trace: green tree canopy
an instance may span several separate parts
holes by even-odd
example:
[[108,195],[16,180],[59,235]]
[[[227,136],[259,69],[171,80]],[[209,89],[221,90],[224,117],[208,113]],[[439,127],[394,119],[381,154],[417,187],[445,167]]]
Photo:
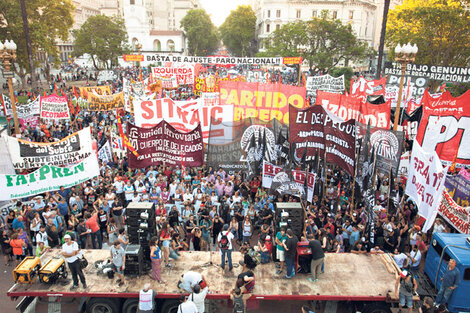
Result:
[[91,57],[95,68],[98,69],[103,66],[109,68],[118,64],[118,57],[126,53],[130,50],[127,41],[128,38],[125,26],[124,21],[121,17],[110,17],[103,15],[90,16],[81,27],[73,33],[75,38],[73,55],[78,57],[88,53]]
[[202,56],[206,56],[213,53],[218,48],[218,33],[217,29],[210,19],[210,17],[204,9],[190,9],[181,21],[181,24],[188,39],[188,47],[190,55]]
[[[27,0],[26,6],[33,56],[41,49],[54,58],[56,63],[60,63],[59,52],[57,46],[57,40],[66,41],[68,38],[69,30],[73,24],[73,20],[72,13],[75,9],[71,0],[52,1],[48,0]],[[26,41],[23,28],[23,23],[21,11],[20,1],[16,0],[0,0],[0,39],[12,39],[17,45],[17,58],[16,62],[20,67],[18,74],[23,78],[26,72],[30,71],[26,46]]]
[[231,53],[236,56],[252,56],[256,50],[255,38],[256,18],[255,13],[251,7],[242,5],[235,10],[232,10],[230,14],[219,28],[221,35],[224,44]]
[[284,57],[291,56],[300,56],[299,47],[303,49],[302,56],[309,64],[310,70],[326,72],[339,64],[340,61],[361,61],[365,58],[373,53],[368,47],[367,43],[360,41],[353,32],[351,25],[343,25],[339,19],[330,19],[324,11],[319,18],[313,18],[308,21],[296,21],[285,24],[279,29],[273,32],[267,40],[267,54],[273,56],[279,55]]
[[417,44],[419,49],[416,59],[416,64],[422,64],[451,66],[467,66],[470,62],[470,11],[465,9],[464,5],[468,1],[458,0],[405,0],[403,4],[390,11],[387,26],[387,33],[386,44],[390,48],[392,57],[394,48],[398,43],[403,44],[408,42]]

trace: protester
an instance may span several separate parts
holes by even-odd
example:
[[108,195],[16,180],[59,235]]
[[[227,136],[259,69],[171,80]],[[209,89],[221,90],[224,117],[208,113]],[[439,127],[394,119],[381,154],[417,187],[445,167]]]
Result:
[[245,313],[246,311],[246,301],[251,297],[251,293],[242,293],[241,289],[237,287],[236,287],[231,291],[230,295],[230,299],[232,300],[234,306],[233,309],[233,313]]
[[87,287],[85,277],[81,267],[79,258],[82,256],[77,243],[73,241],[70,235],[65,235],[64,238],[65,242],[62,246],[62,256],[64,256],[69,268],[72,275],[73,284],[70,288],[71,291],[79,287],[78,279],[79,277],[84,289],[88,288]]
[[287,241],[286,228],[281,226],[281,230],[277,232],[275,240],[276,244],[276,256],[279,261],[280,261],[280,266],[276,265],[276,267],[280,268],[276,271],[276,274],[280,274],[283,272],[285,261],[285,250],[284,246],[286,239]]
[[405,270],[400,273],[397,277],[396,281],[395,288],[396,297],[399,298],[399,308],[401,309],[406,305],[409,313],[411,313],[413,308],[413,296],[416,291],[418,286],[416,281],[414,277],[409,272]]
[[184,295],[181,295],[180,298],[181,303],[178,307],[177,312],[182,313],[197,313],[199,312],[197,307],[195,303],[192,301],[188,300],[188,296]]
[[204,302],[209,290],[207,283],[206,282],[206,286],[202,289],[200,285],[195,285],[193,289],[193,291],[188,298],[188,300],[192,301],[196,305],[198,312],[199,313],[205,313],[205,306]]
[[308,280],[312,282],[317,282],[325,256],[324,252],[319,241],[314,239],[313,235],[310,235],[309,242],[308,246],[311,252],[312,258],[310,265],[310,269],[312,277],[310,278],[309,276]]
[[155,302],[156,292],[150,288],[152,284],[146,283],[143,288],[143,289],[139,291],[138,313],[153,313],[155,309]]
[[296,236],[294,234],[291,229],[287,229],[286,233],[287,235],[287,239],[284,243],[283,246],[285,250],[285,260],[287,268],[287,272],[285,276],[285,278],[289,279],[295,276],[294,259],[295,259],[298,240]]
[[161,276],[161,260],[162,254],[159,246],[159,242],[158,237],[152,237],[149,242],[150,248],[150,257],[151,261],[152,271],[151,275],[149,275],[152,279],[158,281],[156,282],[161,283],[163,282]]
[[436,305],[447,304],[453,292],[458,286],[460,283],[460,272],[456,265],[456,259],[450,259],[448,263],[448,267],[446,271],[441,279],[441,285],[435,300]]
[[111,247],[110,250],[113,267],[114,272],[116,272],[118,276],[118,278],[117,282],[119,287],[120,287],[125,284],[124,283],[125,257],[125,252],[123,248],[122,249],[121,244],[119,241],[115,241]]
[[232,257],[231,253],[233,248],[232,243],[232,239],[233,241],[234,237],[233,233],[229,231],[229,227],[226,223],[223,228],[223,231],[218,235],[218,239],[217,240],[221,254],[221,268],[225,270],[225,258],[227,257],[229,267],[229,271],[231,271],[233,267],[232,262]]

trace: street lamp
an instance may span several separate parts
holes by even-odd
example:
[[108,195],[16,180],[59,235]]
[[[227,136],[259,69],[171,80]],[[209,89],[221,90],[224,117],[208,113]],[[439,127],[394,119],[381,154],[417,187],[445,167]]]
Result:
[[16,105],[12,81],[14,75],[12,70],[11,72],[11,66],[15,62],[16,58],[16,54],[17,46],[12,39],[11,41],[5,40],[5,42],[3,45],[0,40],[0,60],[3,64],[4,70],[3,74],[5,78],[7,78],[10,96],[10,99],[12,106],[13,115],[15,131],[16,136],[18,137],[20,133],[19,130],[19,126],[16,109]]
[[300,44],[297,48],[297,52],[299,53],[301,60],[301,61],[299,64],[298,83],[298,86],[300,86],[301,80],[301,68],[303,59],[302,57],[303,53],[307,51],[306,47],[301,45]]
[[[142,44],[137,41],[135,43],[135,48],[137,51],[139,55],[142,49]],[[141,68],[141,63],[139,62],[137,62],[137,64],[139,68],[139,75],[141,78],[142,73]]]
[[400,109],[402,99],[402,95],[404,82],[404,78],[407,64],[414,62],[418,49],[417,45],[415,43],[413,46],[409,43],[402,46],[399,43],[395,48],[395,61],[401,64],[401,74],[399,91],[396,110],[395,109],[395,114],[394,125],[393,130],[396,131],[398,126],[399,121]]

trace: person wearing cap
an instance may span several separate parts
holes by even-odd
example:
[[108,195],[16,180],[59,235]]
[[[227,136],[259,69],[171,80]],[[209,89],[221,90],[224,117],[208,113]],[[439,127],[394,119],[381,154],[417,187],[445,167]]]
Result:
[[143,288],[139,293],[138,313],[153,313],[155,308],[155,300],[156,292],[150,288],[151,284],[150,283],[146,283]]
[[416,281],[414,277],[409,272],[405,270],[400,273],[396,278],[395,291],[396,296],[399,300],[399,309],[400,307],[399,313],[401,310],[406,304],[409,313],[412,313],[413,305],[413,295],[416,291],[418,286]]
[[[229,265],[229,270],[231,271],[233,267],[232,262],[231,253],[233,248],[232,245],[232,241],[234,237],[233,233],[229,231],[229,226],[230,225],[226,224],[223,227],[223,231],[218,235],[217,242],[218,242],[221,253],[221,268],[225,270],[225,257],[227,256],[228,261]],[[227,244],[224,244],[225,239],[227,240]]]
[[81,267],[79,258],[81,257],[81,253],[78,244],[72,240],[71,236],[67,234],[64,237],[65,242],[62,246],[62,255],[65,259],[72,275],[73,284],[70,289],[71,291],[78,288],[78,279],[79,277],[84,289],[88,288],[87,287],[85,277]]

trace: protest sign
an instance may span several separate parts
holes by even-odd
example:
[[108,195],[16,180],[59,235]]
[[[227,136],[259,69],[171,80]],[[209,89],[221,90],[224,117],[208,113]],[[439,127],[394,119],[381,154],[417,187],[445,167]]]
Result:
[[181,165],[183,159],[186,166],[191,167],[201,166],[203,164],[204,154],[203,140],[202,135],[201,126],[199,125],[194,129],[186,133],[180,132],[173,127],[167,122],[163,120],[153,128],[141,128],[129,123],[127,129],[128,138],[131,144],[137,152],[138,156],[128,151],[129,168],[144,168],[153,165],[159,165],[164,164],[172,166]]
[[131,55],[123,55],[123,60],[126,62],[140,62],[144,61],[144,57],[143,55],[139,55],[133,54]]
[[97,86],[83,87],[79,87],[80,93],[80,97],[87,99],[88,97],[88,93],[92,93],[100,95],[111,95],[111,90],[109,85],[104,85],[106,86]]
[[463,207],[457,204],[451,197],[448,192],[444,191],[438,210],[439,214],[450,224],[459,232],[465,234],[470,234],[470,207]]
[[448,167],[443,167],[436,152],[432,150],[427,150],[433,152],[426,152],[419,144],[415,139],[413,146],[410,163],[409,173],[406,185],[405,192],[417,205],[419,215],[427,219],[423,228],[423,232],[427,232],[434,222],[438,207],[439,206],[444,188],[446,177]]
[[106,142],[98,151],[98,159],[107,163],[112,161],[113,160],[111,147],[108,140]]
[[306,91],[308,96],[312,98],[311,103],[315,103],[315,101],[317,94],[317,90],[321,90],[326,92],[335,93],[344,93],[345,88],[344,75],[336,78],[328,74],[324,75],[318,76],[311,76],[307,77],[306,84]]
[[[413,99],[415,100],[420,99],[423,95],[428,85],[428,81],[426,78],[414,76],[406,76],[404,79],[404,84],[402,94],[402,98],[401,107],[407,107],[408,102]],[[398,99],[399,90],[400,82],[401,75],[392,75],[387,75],[387,81],[385,93],[385,99],[391,101],[391,107],[396,107]]]
[[39,116],[40,112],[40,104],[39,97],[33,101],[29,103],[20,105],[17,105],[17,117],[22,119],[29,118],[33,116]]
[[43,119],[53,119],[57,120],[70,119],[69,107],[67,97],[65,96],[60,97],[56,95],[52,95],[44,97],[40,96],[40,117]]
[[124,105],[125,111],[130,112],[131,112],[131,92],[132,94],[131,80],[125,77],[123,79],[123,91],[122,89],[124,100]]
[[408,177],[408,172],[410,164],[410,156],[411,156],[409,151],[403,153],[400,158],[400,162],[398,172],[399,175],[403,175],[406,177]]
[[284,57],[283,60],[283,64],[289,65],[296,64],[302,64],[303,58],[301,57]]
[[185,56],[162,54],[146,54],[146,61],[153,63],[159,62],[192,63],[210,64],[225,65],[243,65],[241,64],[249,65],[283,65],[283,57],[240,57],[218,56]]
[[3,94],[2,94],[0,98],[2,107],[2,113],[3,113],[5,117],[11,117],[13,113],[11,99],[7,96]]
[[318,152],[322,155],[326,152],[326,160],[339,166],[351,175],[354,176],[356,128],[354,119],[344,122],[330,112],[326,111],[322,106],[314,106],[301,110],[290,105],[289,142],[295,145],[294,157],[299,161],[306,148],[307,161]]
[[64,166],[77,163],[89,156],[92,152],[92,144],[90,128],[88,127],[70,135],[59,141],[50,143],[44,143],[32,142],[10,136],[6,137],[8,149],[15,169],[25,169],[38,168],[45,165]]
[[140,101],[134,98],[134,104],[135,124],[139,127],[152,127],[164,120],[171,124],[175,129],[186,132],[193,129],[200,124],[205,139],[209,134],[209,130],[211,122],[217,124],[225,121],[229,121],[233,120],[233,107],[226,105],[220,105],[206,106],[204,100],[200,99],[184,101],[174,101],[168,98],[145,101]]
[[29,116],[31,117],[19,118],[18,119],[18,120],[21,126],[24,128],[31,127],[29,128],[34,129],[39,123],[39,117],[35,116]]
[[305,108],[305,88],[279,84],[269,84],[240,82],[222,81],[220,84],[220,105],[232,105],[234,109],[233,117],[235,121],[251,117],[257,118],[263,121],[268,121],[273,119],[277,119],[285,124],[289,124],[289,103],[295,107],[300,108]]
[[258,71],[248,70],[246,73],[246,80],[247,82],[260,83],[269,83],[270,81],[270,76],[268,72],[264,71]]
[[62,187],[67,188],[80,184],[93,178],[99,175],[99,168],[97,158],[95,154],[91,154],[78,164],[70,167],[58,167],[51,165],[45,165],[33,172],[25,175],[10,175],[0,174],[0,187],[2,191],[0,194],[0,200],[6,200],[19,199],[32,196],[43,193],[58,190]]
[[358,99],[347,95],[326,92],[319,90],[317,93],[316,104],[321,105],[326,109],[340,118],[345,121],[353,119],[363,124],[369,124],[374,127],[379,127],[387,129],[390,127],[390,103],[389,101],[383,104],[373,104],[366,102],[362,102]]
[[445,183],[445,187],[450,196],[453,198],[458,205],[466,207],[470,206],[470,179],[466,178],[461,172],[457,175],[453,176],[447,176]]
[[363,102],[367,102],[367,95],[385,95],[385,91],[386,79],[385,77],[379,80],[368,80],[361,76],[355,82],[353,78],[351,79],[350,96],[357,98]]
[[435,150],[440,158],[445,164],[449,164],[453,162],[460,165],[470,165],[470,145],[465,143],[470,142],[470,91],[456,98],[451,95],[448,91],[436,98],[433,97],[426,91],[421,102],[423,106],[423,113],[416,139],[422,146],[430,150]]
[[108,81],[112,82],[116,80],[118,77],[117,73],[116,73],[112,70],[100,70],[97,77],[97,82],[99,83],[103,83]]
[[200,98],[202,99],[203,105],[204,106],[211,107],[220,105],[219,104],[219,97],[220,97],[218,92],[202,92]]
[[116,94],[110,95],[97,95],[92,93],[88,93],[88,111],[104,111],[115,110],[119,108],[124,108],[125,104],[124,98],[124,94],[125,93],[121,92]]
[[[426,78],[430,80],[435,80],[447,82],[464,83],[470,82],[470,67],[440,66],[427,65],[423,65],[413,64],[410,63],[406,65],[405,76],[412,76]],[[385,65],[384,71],[384,75],[395,75],[399,76],[402,75],[401,70],[402,72],[401,65],[402,64],[393,62]]]
[[172,63],[168,66],[158,67],[152,67],[152,74],[155,79],[160,78],[169,78],[176,77],[177,84],[179,85],[194,84],[194,65],[190,64],[178,64]]

